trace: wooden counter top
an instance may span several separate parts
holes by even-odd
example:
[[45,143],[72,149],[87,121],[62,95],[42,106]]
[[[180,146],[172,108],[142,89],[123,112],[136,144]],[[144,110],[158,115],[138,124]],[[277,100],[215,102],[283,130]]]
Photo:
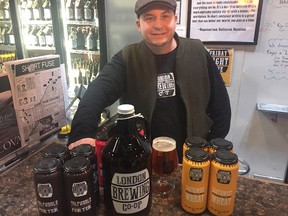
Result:
[[[235,206],[233,215],[238,216],[246,216],[250,215],[256,216],[261,215],[270,216],[288,216],[288,184],[281,184],[254,179],[242,176],[238,177],[238,184],[237,188]],[[38,152],[37,154],[33,155],[13,168],[4,173],[0,177],[0,216],[34,216],[38,215],[36,197],[33,180],[33,164],[42,157],[42,152]],[[153,196],[152,206],[149,215],[157,216],[161,215],[166,216],[191,215],[183,210],[180,203],[180,194],[181,172],[179,168],[176,173],[170,178],[176,183],[176,189],[168,198],[162,199]],[[104,207],[101,203],[98,215],[104,215]],[[202,215],[213,215],[206,211]]]

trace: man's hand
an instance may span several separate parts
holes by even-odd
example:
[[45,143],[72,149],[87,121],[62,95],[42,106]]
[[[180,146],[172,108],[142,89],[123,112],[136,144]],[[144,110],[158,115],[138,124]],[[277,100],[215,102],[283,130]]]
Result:
[[75,142],[70,144],[68,147],[70,150],[73,148],[82,144],[89,144],[93,147],[95,147],[95,139],[91,138],[84,138],[82,139],[81,139]]

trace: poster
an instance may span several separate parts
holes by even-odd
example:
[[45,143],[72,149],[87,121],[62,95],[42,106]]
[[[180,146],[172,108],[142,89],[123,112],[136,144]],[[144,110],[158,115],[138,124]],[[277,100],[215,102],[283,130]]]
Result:
[[5,71],[8,75],[11,86],[13,99],[21,140],[23,142],[22,146],[30,144],[35,144],[40,142],[48,136],[59,130],[59,128],[65,124],[65,108],[63,88],[63,76],[61,72],[59,55],[49,55],[45,56],[7,62],[4,63]]
[[223,80],[226,86],[229,87],[231,84],[231,77],[232,71],[233,57],[234,49],[232,48],[218,48],[206,47],[207,50],[211,56],[217,66],[219,70]]
[[257,44],[259,26],[262,7],[262,0],[224,0],[226,1],[218,0],[217,1],[211,0],[190,0],[189,14],[190,16],[189,30],[190,38],[196,38],[208,43],[222,43],[253,44]]

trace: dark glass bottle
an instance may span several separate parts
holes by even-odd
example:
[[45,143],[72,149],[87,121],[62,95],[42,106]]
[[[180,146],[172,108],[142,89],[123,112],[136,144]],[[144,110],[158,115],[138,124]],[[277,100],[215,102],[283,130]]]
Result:
[[34,19],[33,12],[33,0],[28,0],[26,5],[25,16],[28,20],[32,20]]
[[4,19],[6,20],[10,20],[11,19],[9,7],[9,2],[10,1],[7,0],[3,1],[4,5]]
[[74,7],[75,15],[75,20],[80,21],[82,21],[84,17],[84,7],[83,0],[76,0],[75,3]]
[[39,43],[39,46],[46,46],[46,36],[44,31],[43,31],[45,27],[43,26],[44,27],[40,27],[38,30],[37,35]]
[[12,25],[11,25],[9,30],[8,30],[9,44],[10,45],[15,45],[15,38]]
[[148,215],[151,205],[151,183],[152,173],[151,169],[152,165],[151,160],[151,146],[147,138],[147,132],[144,118],[140,115],[134,115],[134,106],[125,104],[118,106],[118,112],[119,116],[115,127],[114,134],[103,148],[102,157],[104,180],[104,198],[105,208],[108,215]]
[[85,50],[85,37],[84,32],[82,28],[83,27],[78,27],[77,30],[77,49],[81,50]]
[[97,51],[97,37],[96,33],[95,28],[91,27],[89,28],[89,32],[85,40],[85,45],[87,50],[96,51]]

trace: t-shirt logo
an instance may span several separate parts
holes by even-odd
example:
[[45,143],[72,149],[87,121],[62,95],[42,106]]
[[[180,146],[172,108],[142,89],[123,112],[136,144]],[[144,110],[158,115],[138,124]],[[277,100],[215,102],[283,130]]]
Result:
[[163,73],[158,75],[157,80],[157,90],[158,98],[172,97],[176,95],[176,92],[174,75],[171,71],[170,73]]

